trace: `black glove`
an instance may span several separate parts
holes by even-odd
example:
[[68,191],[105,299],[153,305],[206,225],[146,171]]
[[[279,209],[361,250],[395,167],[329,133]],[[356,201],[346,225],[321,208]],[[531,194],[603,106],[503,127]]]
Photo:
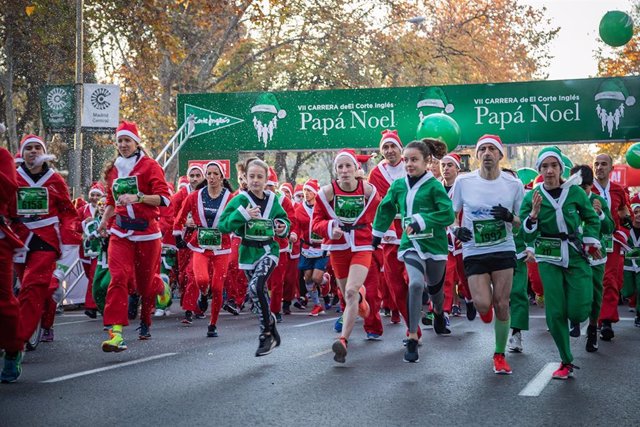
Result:
[[184,249],[187,248],[187,243],[180,234],[175,237],[176,243],[176,247],[180,249]]
[[511,223],[514,219],[514,214],[505,207],[503,207],[499,204],[498,206],[493,206],[490,212],[492,216],[496,219]]
[[408,225],[408,227],[411,227],[414,233],[421,231],[421,228],[418,222],[415,221]]
[[459,240],[463,242],[467,242],[471,240],[472,236],[471,232],[468,228],[464,227],[458,227],[453,230],[453,232],[454,236]]
[[626,227],[624,228],[631,229],[632,227],[632,221],[631,216],[628,216],[628,215],[621,219],[621,226]]
[[105,253],[107,253],[108,252],[109,238],[100,238],[100,242],[102,251]]
[[382,238],[378,236],[373,236],[372,243],[372,247],[373,245],[374,250],[378,248],[378,247],[381,243],[382,242]]

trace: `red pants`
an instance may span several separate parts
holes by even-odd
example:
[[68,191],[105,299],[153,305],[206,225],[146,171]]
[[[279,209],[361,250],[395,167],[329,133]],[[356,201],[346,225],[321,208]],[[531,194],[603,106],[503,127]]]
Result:
[[449,252],[447,260],[444,284],[443,286],[444,296],[443,310],[447,313],[451,313],[454,297],[455,289],[456,291],[455,285],[458,281],[457,267],[456,269],[457,260],[455,256],[452,252]]
[[151,325],[151,313],[155,306],[155,298],[164,291],[164,285],[158,273],[161,253],[161,239],[135,242],[112,235],[110,239],[108,252],[109,268],[111,275],[111,280],[107,292],[103,319],[104,325],[121,325],[125,326],[129,324],[127,313],[128,307],[129,286],[131,281],[135,281],[135,286],[142,299],[141,321],[147,325]]
[[392,311],[398,311],[393,290],[398,284],[393,282],[401,281],[404,282],[403,274],[404,270],[404,264],[400,261],[397,258],[398,245],[386,244],[382,246],[384,255],[384,273],[383,271],[384,280],[380,290],[382,301],[382,306],[391,310]]
[[544,291],[542,281],[539,273],[538,264],[535,262],[527,262],[527,269],[528,279],[531,284],[532,291],[538,296],[544,296]]
[[54,324],[57,305],[56,301],[53,298],[53,296],[60,284],[59,280],[54,276],[52,276],[48,290],[47,298],[45,300],[41,322],[41,327],[44,329],[51,329]]
[[605,320],[612,322],[619,322],[618,305],[623,282],[623,273],[624,257],[620,253],[620,249],[619,244],[614,242],[613,252],[607,254],[607,260],[605,266],[605,271],[603,281],[603,293],[601,310],[599,320],[601,322]]
[[283,296],[283,300],[290,302],[296,297],[296,292],[299,286],[300,271],[298,270],[298,266],[299,258],[291,258],[291,254],[288,254],[288,258],[289,258],[285,275],[284,279]]
[[370,307],[370,313],[368,317],[364,319],[364,329],[366,333],[383,334],[383,327],[379,311],[381,300],[379,294],[379,290],[383,276],[381,272],[384,256],[383,251],[378,249],[372,252],[370,268],[364,283],[366,290],[366,299]]
[[225,281],[227,271],[229,254],[215,256],[211,250],[204,253],[193,252],[192,259],[194,276],[195,280],[187,286],[182,303],[183,310],[197,311],[197,301],[200,293],[206,295],[210,286],[211,288],[212,297],[211,306],[211,315],[210,324],[214,326],[217,322],[223,299],[223,285]]
[[391,296],[396,308],[404,319],[408,326],[408,312],[407,305],[408,283],[404,263],[397,258],[398,245],[383,245],[384,255],[385,276],[390,287],[391,291]]
[[95,271],[97,264],[97,257],[92,259],[88,259],[89,262],[82,261],[83,268],[88,281],[87,287],[87,291],[85,297],[85,301],[84,305],[85,309],[97,309],[97,307],[93,297],[92,285]]
[[231,253],[228,259],[228,265],[227,274],[224,286],[227,293],[227,299],[235,302],[238,307],[242,305],[246,296],[248,283],[244,272],[238,268],[238,250],[240,245],[241,239],[236,237],[232,237],[231,242]]
[[44,310],[45,302],[51,295],[49,289],[58,256],[58,252],[48,251],[39,251],[33,252],[29,251],[27,255],[26,264],[16,264],[15,267],[21,282],[21,287],[18,298],[20,306],[19,319],[19,326],[17,338],[20,346],[29,339],[35,330],[39,321],[40,321]]
[[270,291],[270,309],[272,313],[280,313],[282,310],[282,303],[285,275],[287,271],[289,262],[289,254],[285,252],[281,252],[279,258],[278,264],[271,275],[269,277],[267,284]]
[[194,278],[193,276],[192,257],[192,253],[194,252],[187,248],[183,249],[178,249],[178,287],[179,293],[181,297],[183,296],[187,287],[189,283],[193,282]]
[[463,298],[467,300],[472,300],[472,298],[468,282],[466,275],[464,271],[463,256],[461,252],[455,256],[456,262],[456,269],[458,281],[458,295]]
[[22,342],[17,339],[20,306],[18,300],[14,295],[13,290],[13,264],[12,260],[13,254],[13,249],[4,238],[0,240],[0,347],[10,353],[14,353],[21,350],[23,346]]

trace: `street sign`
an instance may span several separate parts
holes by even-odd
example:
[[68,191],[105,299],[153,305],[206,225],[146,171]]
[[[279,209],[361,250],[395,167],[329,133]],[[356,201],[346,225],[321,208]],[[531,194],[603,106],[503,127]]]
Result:
[[83,84],[83,101],[82,126],[84,130],[95,132],[103,132],[112,131],[118,126],[119,120],[120,90],[119,85]]
[[75,126],[75,91],[73,85],[50,85],[42,87],[40,94],[41,117],[45,128],[50,132],[63,132],[72,131]]

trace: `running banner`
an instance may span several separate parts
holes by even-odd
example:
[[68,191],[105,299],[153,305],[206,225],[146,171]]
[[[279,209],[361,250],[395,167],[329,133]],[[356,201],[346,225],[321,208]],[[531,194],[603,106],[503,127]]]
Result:
[[204,153],[217,151],[312,150],[351,148],[377,148],[382,129],[397,129],[404,144],[414,139],[417,127],[422,117],[437,112],[448,114],[458,122],[462,131],[462,145],[474,145],[480,135],[487,133],[500,135],[506,145],[640,140],[640,105],[635,101],[640,93],[640,77],[623,77],[554,81],[539,81],[510,83],[344,90],[195,94],[179,94],[177,100],[178,127],[191,114],[195,119],[195,131],[182,151]]

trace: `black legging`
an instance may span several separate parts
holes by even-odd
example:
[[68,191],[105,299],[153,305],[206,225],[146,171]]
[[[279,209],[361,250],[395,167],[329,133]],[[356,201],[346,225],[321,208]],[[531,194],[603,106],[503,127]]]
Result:
[[274,270],[277,264],[273,259],[265,255],[258,262],[253,270],[244,270],[246,276],[248,280],[249,294],[253,302],[257,314],[261,322],[261,331],[268,331],[271,324],[271,318],[267,285],[266,283],[269,277]]

